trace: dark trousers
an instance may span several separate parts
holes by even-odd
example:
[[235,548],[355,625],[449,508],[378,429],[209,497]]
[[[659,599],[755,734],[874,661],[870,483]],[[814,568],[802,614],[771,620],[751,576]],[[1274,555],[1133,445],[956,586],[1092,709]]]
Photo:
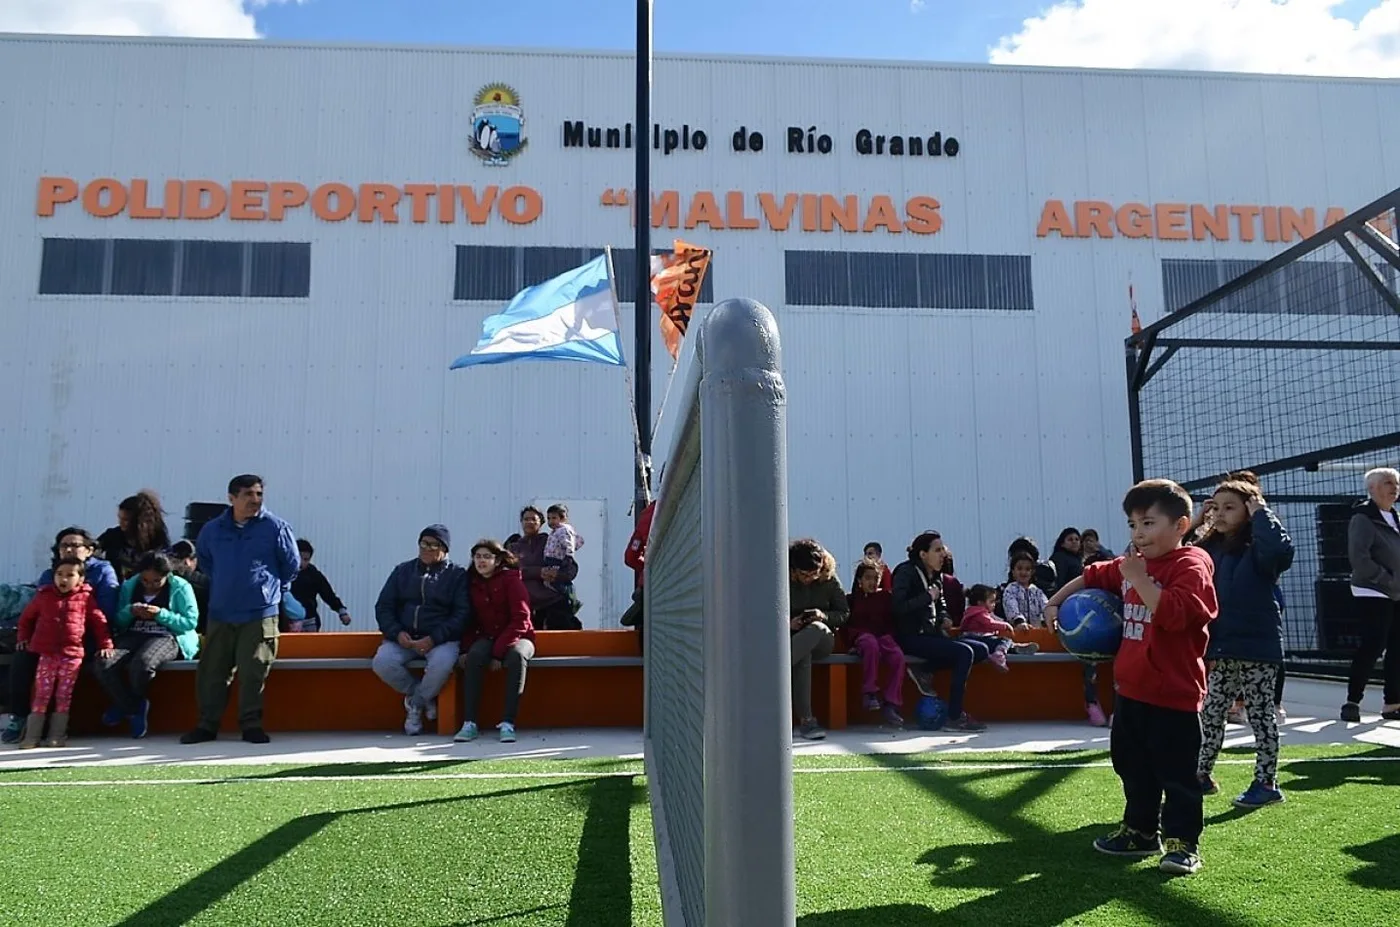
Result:
[[[479,639],[462,654],[463,669],[464,721],[477,721],[482,687],[491,661],[494,641],[487,639]],[[506,688],[502,721],[514,724],[517,715],[519,700],[524,691],[529,660],[534,656],[535,648],[531,640],[519,640],[507,650],[502,663],[505,673]]]
[[1082,676],[1084,688],[1084,698],[1086,705],[1098,704],[1098,676],[1096,664],[1085,662],[1082,668]]
[[245,730],[262,726],[264,684],[276,656],[278,641],[278,617],[232,624],[211,618],[208,622],[196,674],[200,721],[199,728],[217,733],[229,696],[229,688],[236,672],[239,685],[239,726]]
[[536,630],[582,630],[582,622],[577,618],[573,607],[568,600],[564,599],[542,608],[533,609],[532,622]]
[[1203,827],[1203,797],[1197,774],[1197,765],[1202,743],[1200,714],[1155,706],[1120,695],[1116,697],[1110,743],[1113,768],[1122,782],[1125,799],[1123,824],[1148,836],[1161,830],[1163,838],[1177,838],[1193,845],[1198,843]]
[[972,667],[975,663],[986,660],[990,654],[989,648],[979,641],[946,638],[940,635],[898,635],[896,639],[906,656],[918,657],[923,660],[927,670],[951,669],[951,677],[948,702],[948,719],[958,719],[963,713],[963,703],[966,683]]
[[8,707],[11,714],[17,717],[25,717],[29,714],[33,688],[38,664],[38,656],[30,651],[17,651],[13,655],[9,668],[9,682]]
[[180,657],[179,647],[172,635],[127,631],[116,636],[114,654],[111,658],[94,657],[92,665],[94,674],[114,706],[125,716],[137,715],[157,672],[164,664]]
[[1274,703],[1276,707],[1281,706],[1283,699],[1286,672],[1284,665],[1279,665],[1274,693]]
[[1353,599],[1353,605],[1362,622],[1362,640],[1352,662],[1347,702],[1359,704],[1362,700],[1369,677],[1384,651],[1384,700],[1387,705],[1400,704],[1400,604],[1383,598],[1358,597]]

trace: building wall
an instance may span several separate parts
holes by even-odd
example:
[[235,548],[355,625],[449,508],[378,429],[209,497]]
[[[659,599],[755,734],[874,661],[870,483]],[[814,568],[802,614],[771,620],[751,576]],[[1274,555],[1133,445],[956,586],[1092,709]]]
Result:
[[[602,204],[632,182],[631,151],[564,147],[565,122],[620,128],[630,119],[632,62],[627,56],[146,40],[9,38],[0,46],[0,396],[1,574],[23,579],[40,567],[53,531],[70,521],[105,528],[120,497],[152,485],[176,513],[188,500],[218,501],[229,475],[251,469],[266,476],[269,505],[317,543],[318,557],[365,627],[380,580],[428,522],[448,522],[463,548],[476,536],[509,534],[520,504],[539,498],[601,502],[604,534],[585,549],[602,589],[596,619],[607,626],[626,604],[631,579],[619,562],[630,527],[632,437],[626,376],[616,369],[530,363],[448,372],[496,303],[453,300],[455,245],[631,248],[630,210]],[[713,296],[754,296],[780,317],[790,401],[791,531],[825,540],[846,570],[864,540],[882,539],[891,558],[924,526],[943,530],[966,577],[995,579],[1009,538],[1028,532],[1048,545],[1063,525],[1097,526],[1116,547],[1125,541],[1116,503],[1131,474],[1122,362],[1131,282],[1144,323],[1162,314],[1162,259],[1263,259],[1286,245],[1265,236],[1193,239],[1172,240],[1172,204],[1239,205],[1353,210],[1400,181],[1400,84],[1375,82],[857,63],[666,57],[655,62],[654,114],[661,125],[704,130],[708,148],[653,155],[654,189],[677,191],[678,210],[654,236],[659,247],[677,235],[714,248]],[[74,201],[37,215],[39,178],[149,180],[153,202],[167,180],[376,183],[530,187],[543,204],[537,220],[511,223],[496,209],[484,223],[413,221],[402,203],[399,222],[323,221],[306,205],[278,220],[97,218]],[[311,243],[310,297],[303,299],[39,295],[44,237],[206,239]],[[785,251],[1029,256],[1034,309],[909,308],[894,294],[869,306],[789,305]],[[504,167],[486,166],[467,149],[475,94],[495,81],[516,89],[526,114],[528,147]],[[900,231],[804,231],[804,194],[856,197],[862,227],[877,196],[888,196]],[[1164,207],[1146,226],[1129,214],[1110,237],[1068,237],[1046,220],[1046,201],[1062,202],[1072,222],[1087,201]],[[958,139],[956,157],[862,156],[853,140],[860,130]],[[722,217],[732,190],[758,228],[668,227],[671,218],[705,218],[695,192],[713,191]],[[830,154],[787,152],[787,126],[830,134]],[[937,234],[905,229],[908,202],[936,199]],[[774,230],[759,195],[798,195],[788,229]],[[741,126],[764,133],[764,151],[734,152],[730,139]],[[659,410],[670,363],[654,335],[654,397]]]

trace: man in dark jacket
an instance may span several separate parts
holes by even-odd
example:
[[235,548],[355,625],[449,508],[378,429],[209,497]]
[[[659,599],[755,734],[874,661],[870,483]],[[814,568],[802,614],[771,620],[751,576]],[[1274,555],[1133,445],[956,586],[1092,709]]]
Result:
[[1361,720],[1360,705],[1371,672],[1384,652],[1384,703],[1381,714],[1384,720],[1400,720],[1400,514],[1395,506],[1400,499],[1400,473],[1391,468],[1378,468],[1366,473],[1365,480],[1369,499],[1355,508],[1348,527],[1348,548],[1354,611],[1361,623],[1361,641],[1352,661],[1347,700],[1341,711],[1341,720],[1355,723]]
[[196,728],[181,737],[181,743],[192,744],[215,740],[226,705],[231,679],[236,668],[239,685],[239,723],[245,741],[259,745],[270,741],[263,727],[263,691],[267,675],[276,657],[278,641],[278,617],[283,597],[288,595],[300,561],[291,527],[263,507],[263,479],[251,473],[234,477],[228,485],[229,508],[202,528],[195,544],[199,567],[209,578],[209,613],[196,676],[200,721]]
[[[423,718],[437,720],[437,695],[451,676],[470,615],[470,606],[467,570],[450,562],[451,533],[444,525],[434,524],[420,532],[418,557],[398,565],[390,574],[375,604],[376,619],[384,638],[373,659],[372,668],[382,680],[404,696],[405,733],[415,737],[423,732]],[[415,678],[406,664],[422,658],[427,663],[421,680]]]

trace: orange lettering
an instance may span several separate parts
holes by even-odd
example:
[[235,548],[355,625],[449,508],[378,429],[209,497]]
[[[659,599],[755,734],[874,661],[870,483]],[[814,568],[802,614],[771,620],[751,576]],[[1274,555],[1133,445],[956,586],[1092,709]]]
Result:
[[842,202],[832,195],[824,194],[820,196],[820,227],[823,232],[831,232],[836,224],[840,225],[843,231],[852,232],[858,231],[860,227],[859,216],[859,198],[853,195],[847,195]]
[[129,216],[134,219],[155,219],[163,217],[163,211],[159,208],[153,208],[148,205],[148,182],[143,179],[132,179],[130,186]]
[[869,233],[883,227],[890,233],[903,233],[904,229],[900,221],[891,198],[884,195],[878,195],[872,198],[869,211],[863,226],[863,231]]
[[802,230],[814,233],[818,228],[818,197],[813,194],[803,194],[801,198],[802,206]]
[[1179,203],[1158,203],[1155,207],[1156,230],[1158,238],[1163,240],[1182,241],[1187,240],[1189,236],[1186,226],[1187,205]]
[[790,193],[785,195],[782,207],[778,208],[774,195],[770,193],[760,193],[758,197],[760,208],[770,228],[775,231],[786,231],[790,224],[793,213],[797,205],[798,195]]
[[306,204],[309,197],[309,192],[303,184],[292,182],[274,182],[270,186],[268,218],[274,221],[282,221],[287,210],[301,207]]
[[347,219],[355,210],[356,206],[354,192],[347,184],[331,182],[319,185],[311,196],[311,205],[313,213],[324,221],[338,222]]
[[519,225],[528,224],[537,220],[543,213],[543,201],[541,195],[532,188],[524,186],[511,186],[502,193],[499,207],[502,217],[508,222]]
[[1151,213],[1146,205],[1139,203],[1129,203],[1120,208],[1116,215],[1116,222],[1118,233],[1125,237],[1133,239],[1150,238],[1153,232],[1153,225],[1151,219]]
[[1326,228],[1341,222],[1346,217],[1347,213],[1343,208],[1337,207],[1331,207],[1326,210],[1323,225]]
[[182,215],[183,193],[183,182],[176,180],[167,180],[165,184],[164,203],[164,218],[169,219],[180,219]]
[[398,218],[396,208],[401,196],[397,187],[384,184],[361,184],[359,193],[358,221],[365,223],[372,222],[377,215],[384,223],[398,223]]
[[231,184],[229,218],[236,221],[261,221],[267,219],[267,214],[263,207],[263,195],[267,189],[267,184],[257,181],[235,181]]
[[731,191],[726,194],[726,202],[725,215],[727,226],[731,229],[759,229],[759,222],[757,218],[747,217],[745,213],[745,195],[739,191]]
[[72,202],[78,198],[79,192],[79,187],[75,180],[64,177],[40,177],[39,184],[37,210],[37,216],[46,217],[54,215],[56,206]]
[[[104,218],[116,216],[125,208],[128,198],[126,189],[118,180],[110,178],[101,178],[90,183],[83,192],[83,204],[85,211],[94,216]],[[107,194],[107,201],[103,202],[103,193]]]
[[1279,217],[1284,241],[1292,241],[1295,235],[1300,239],[1307,239],[1316,233],[1316,211],[1310,207],[1303,209],[1301,214],[1296,210],[1290,207],[1282,207],[1279,211]]
[[1100,201],[1075,202],[1075,219],[1079,237],[1089,238],[1091,230],[1102,238],[1113,238],[1113,211],[1110,204]]
[[437,186],[422,184],[406,184],[403,191],[410,201],[411,221],[417,224],[427,223],[428,219],[428,212],[431,198],[437,194],[438,190]]
[[456,187],[451,185],[443,185],[439,188],[438,199],[438,223],[443,224],[451,224],[455,222],[456,216]]
[[[192,220],[207,220],[221,216],[227,205],[227,193],[221,185],[213,181],[203,180],[192,180],[185,183],[183,203],[183,211],[185,218]],[[208,202],[204,202],[207,194]]]
[[941,230],[943,222],[940,213],[941,203],[936,199],[925,196],[919,196],[910,199],[906,204],[906,212],[909,220],[904,225],[910,233],[932,235],[937,233]]
[[1239,227],[1239,240],[1246,242],[1253,242],[1256,237],[1254,221],[1260,214],[1261,210],[1258,206],[1244,205],[1230,207],[1230,213],[1237,218]]
[[1192,238],[1197,241],[1204,241],[1208,232],[1216,240],[1222,241],[1229,240],[1229,220],[1227,208],[1223,206],[1217,206],[1212,209],[1200,204],[1191,206]]
[[[674,190],[666,190],[652,196],[651,219],[653,228],[667,227],[674,229],[679,228],[680,224],[679,192]],[[635,225],[635,216],[632,224]]]
[[1281,238],[1278,211],[1276,207],[1269,206],[1263,208],[1263,216],[1264,238],[1266,242],[1279,242]]
[[457,188],[460,201],[470,223],[474,225],[484,225],[489,219],[491,209],[495,202],[499,187],[492,185],[484,189],[482,197],[479,201],[472,186],[461,186]]
[[1045,203],[1036,231],[1037,237],[1043,238],[1048,237],[1052,231],[1058,233],[1061,237],[1070,238],[1078,237],[1076,231],[1063,202],[1059,200],[1050,200]]
[[715,197],[712,192],[702,191],[693,195],[684,223],[685,228],[692,229],[703,223],[714,229],[724,229],[725,225]]

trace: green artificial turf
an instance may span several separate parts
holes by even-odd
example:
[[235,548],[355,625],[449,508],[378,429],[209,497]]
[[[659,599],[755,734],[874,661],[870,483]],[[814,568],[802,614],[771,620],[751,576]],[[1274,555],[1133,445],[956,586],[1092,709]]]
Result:
[[[636,761],[461,762],[313,767],[142,767],[4,771],[0,783],[0,924],[45,927],[120,925],[414,925],[562,925],[596,927],[661,924],[647,792]],[[1104,925],[1400,924],[1400,836],[1394,827],[1400,751],[1363,746],[1289,749],[1280,777],[1288,803],[1245,815],[1228,803],[1252,778],[1247,762],[1220,766],[1221,795],[1207,799],[1206,868],[1194,878],[1168,879],[1150,863],[1128,863],[1095,854],[1089,844],[1121,811],[1121,792],[1103,753],[832,757],[800,757],[796,764],[799,911],[802,927],[878,927],[927,924]]]

